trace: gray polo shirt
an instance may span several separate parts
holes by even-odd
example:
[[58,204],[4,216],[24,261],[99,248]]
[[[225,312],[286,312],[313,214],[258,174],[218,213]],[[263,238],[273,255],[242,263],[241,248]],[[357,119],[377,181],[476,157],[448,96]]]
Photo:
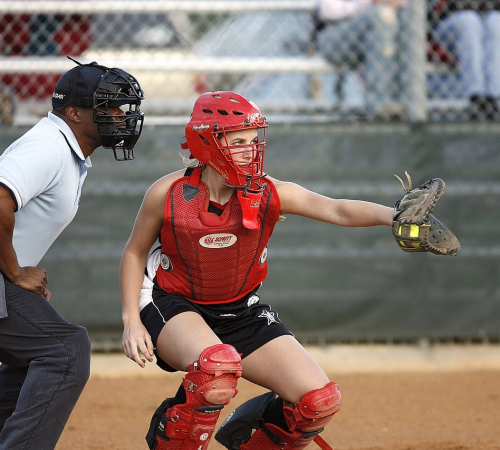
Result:
[[[16,218],[13,237],[13,244],[20,266],[36,266],[54,241],[63,230],[73,219],[78,209],[82,186],[91,165],[90,158],[85,158],[73,133],[65,122],[49,112],[48,117],[43,119],[20,138],[10,145],[0,157],[0,183],[10,190],[17,204]],[[0,300],[0,318],[2,308]]]

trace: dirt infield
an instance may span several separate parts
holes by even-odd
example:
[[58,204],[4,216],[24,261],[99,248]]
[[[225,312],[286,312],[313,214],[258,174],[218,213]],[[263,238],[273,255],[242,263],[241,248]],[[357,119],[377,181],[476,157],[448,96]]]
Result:
[[[343,406],[322,435],[335,450],[500,450],[500,348],[492,346],[412,348],[373,346],[351,348],[347,345],[327,349],[309,349],[329,374],[340,385],[343,396]],[[62,435],[56,450],[148,450],[144,438],[152,413],[165,397],[173,395],[179,386],[183,374],[167,374],[151,364],[144,371],[121,355],[94,355],[91,378]],[[241,379],[238,386],[240,392],[223,411],[219,423],[239,404],[265,391]],[[209,446],[209,450],[224,450],[214,439]],[[307,448],[318,448],[314,443]]]

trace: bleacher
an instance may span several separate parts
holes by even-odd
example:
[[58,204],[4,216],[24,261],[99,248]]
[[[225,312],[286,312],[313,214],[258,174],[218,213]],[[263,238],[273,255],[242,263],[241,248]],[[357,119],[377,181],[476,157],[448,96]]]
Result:
[[[244,75],[300,75],[307,78],[304,82],[306,95],[289,99],[281,97],[276,102],[260,101],[259,106],[276,114],[315,113],[335,118],[363,116],[362,107],[353,110],[343,105],[343,97],[349,88],[345,81],[350,73],[363,70],[362,61],[357,67],[331,65],[314,50],[300,55],[280,56],[263,54],[259,56],[241,54],[233,55],[208,55],[198,51],[195,45],[135,48],[130,48],[126,42],[114,47],[95,42],[84,32],[82,38],[87,48],[76,58],[84,62],[96,60],[110,66],[122,67],[138,75],[147,94],[146,108],[156,116],[181,115],[187,114],[196,94],[194,87],[182,97],[171,96],[168,86],[173,85],[171,90],[178,93],[184,89],[186,80],[207,78],[220,85],[201,84],[209,90],[213,88],[220,89],[221,80],[230,80],[222,89],[232,89]],[[61,16],[82,17],[92,25],[96,18],[116,17],[116,22],[100,32],[112,34],[114,30],[125,27],[127,19],[119,20],[122,14],[137,14],[153,16],[180,14],[190,18],[204,17],[204,28],[224,27],[224,19],[234,14],[289,13],[309,16],[315,9],[316,1],[257,0],[252,2],[226,0],[218,1],[185,0],[179,1],[124,1],[118,13],[115,2],[103,0],[81,1],[72,0],[54,1],[8,1],[0,0],[0,15],[26,15],[52,18]],[[404,53],[407,84],[401,96],[406,112],[402,120],[423,121],[436,113],[461,113],[468,103],[462,98],[431,98],[428,94],[427,78],[429,74],[442,73],[453,70],[445,64],[426,61],[426,0],[413,0],[400,17],[402,25],[401,49]],[[28,76],[37,77],[62,73],[72,67],[72,63],[63,55],[12,55],[5,51],[0,54],[0,77]],[[19,104],[18,113],[25,111],[29,118],[47,109],[48,101],[34,102],[28,98],[17,99]],[[173,26],[179,34],[190,32],[183,22]],[[76,28],[69,40],[74,39],[80,31]],[[184,83],[181,87],[174,87],[179,80]]]

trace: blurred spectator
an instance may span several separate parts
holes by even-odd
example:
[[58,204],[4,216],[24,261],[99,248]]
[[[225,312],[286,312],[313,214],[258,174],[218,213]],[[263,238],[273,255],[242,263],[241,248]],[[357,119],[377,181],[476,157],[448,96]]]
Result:
[[397,10],[406,4],[406,0],[318,0],[316,32],[314,38],[318,51],[335,66],[352,68],[356,69],[362,65],[365,85],[365,106],[368,113],[383,116],[398,116],[404,114],[404,107],[397,103],[397,51],[399,32],[399,26]]
[[[76,14],[0,14],[0,54],[7,56],[38,56],[42,57],[51,56],[70,55],[74,57],[80,55],[90,47],[90,34],[91,16]],[[54,85],[62,74],[59,73],[45,74],[19,73],[0,75],[0,82],[10,87],[17,98],[22,99],[44,100],[51,97]]]
[[[194,51],[205,56],[229,57],[234,56],[239,57],[244,56],[249,58],[266,57],[294,57],[307,56],[309,51],[310,39],[313,27],[311,15],[291,12],[271,12],[264,11],[258,12],[232,14],[200,37],[194,46]],[[231,90],[236,91],[260,104],[265,104],[267,110],[272,109],[273,105],[277,103],[281,105],[285,102],[304,103],[308,98],[308,75],[301,73],[268,73],[262,72],[231,79],[227,74],[217,75],[212,74],[204,79],[210,90]]]
[[470,101],[470,116],[472,120],[500,120],[500,114],[497,101],[500,96],[500,0],[430,0],[430,17],[432,33],[432,37],[442,48],[446,52],[450,53],[452,59],[456,58],[458,68],[460,72],[465,91]]

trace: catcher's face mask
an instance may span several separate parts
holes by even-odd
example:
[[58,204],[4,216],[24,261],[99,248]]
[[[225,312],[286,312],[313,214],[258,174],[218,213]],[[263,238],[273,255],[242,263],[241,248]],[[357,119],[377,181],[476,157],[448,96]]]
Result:
[[[133,149],[142,131],[144,115],[140,110],[140,105],[145,96],[137,80],[130,74],[119,68],[109,68],[93,62],[89,64],[82,64],[72,58],[68,57],[78,65],[64,74],[63,74],[56,84],[52,98],[52,105],[56,108],[63,108],[73,105],[89,107],[93,108],[93,119],[96,124],[104,148],[113,149],[116,160],[134,160]],[[121,151],[123,155],[117,154],[117,149]]]
[[[98,130],[102,139],[103,147],[113,149],[117,161],[134,159],[133,149],[142,131],[144,114],[140,109],[141,101],[145,98],[139,84],[135,78],[121,69],[111,68],[104,74],[93,97],[94,122],[98,124]],[[116,111],[117,105],[120,109],[120,114],[110,113]],[[117,154],[117,150],[121,150],[122,156]]]

